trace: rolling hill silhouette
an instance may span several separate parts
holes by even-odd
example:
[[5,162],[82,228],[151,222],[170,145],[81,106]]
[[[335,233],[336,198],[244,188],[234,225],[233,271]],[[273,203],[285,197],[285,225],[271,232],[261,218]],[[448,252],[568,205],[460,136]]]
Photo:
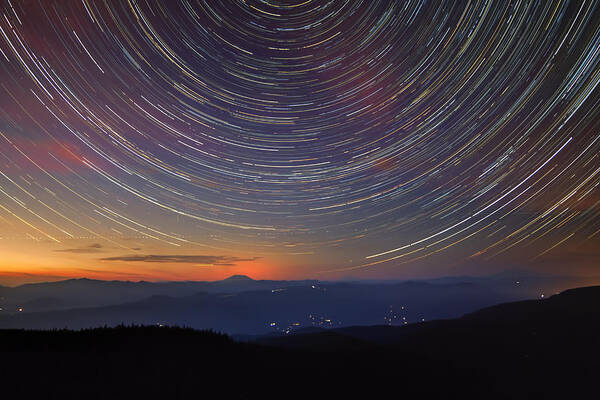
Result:
[[[460,315],[478,308],[513,299],[510,294],[493,291],[484,286],[466,283],[434,284],[423,282],[409,282],[394,284],[359,284],[355,283],[305,284],[295,283],[287,287],[285,282],[269,283],[269,290],[226,291],[232,288],[240,288],[239,277],[219,284],[222,293],[198,292],[192,294],[176,296],[159,292],[143,299],[106,306],[32,312],[20,312],[0,316],[0,328],[55,329],[66,328],[77,329],[124,324],[152,325],[157,324],[186,326],[198,329],[212,329],[231,334],[263,334],[271,332],[285,332],[304,327],[314,326],[337,327],[351,325],[370,325],[382,323],[389,311],[397,318],[392,322],[399,324],[434,318],[447,318]],[[257,282],[242,278],[242,283],[254,289]],[[64,291],[54,292],[58,297]]]
[[67,328],[76,329],[133,324],[152,325],[156,324],[186,326],[198,329],[212,329],[230,334],[260,335],[268,333],[287,332],[314,327],[336,328],[355,325],[375,325],[380,324],[401,325],[426,320],[454,318],[481,308],[500,303],[537,297],[540,293],[564,289],[567,283],[555,277],[541,277],[509,274],[482,278],[444,278],[427,281],[410,281],[390,283],[370,282],[336,282],[254,280],[245,276],[236,275],[222,281],[210,282],[132,282],[77,279],[49,283],[29,284],[11,288],[0,288],[0,328],[55,329]]
[[79,331],[40,331],[0,330],[0,350],[3,356],[0,373],[4,380],[2,392],[13,396],[47,398],[187,398],[217,392],[220,398],[258,399],[359,398],[402,397],[476,399],[593,398],[597,389],[595,383],[600,364],[600,286],[568,290],[544,300],[521,301],[489,307],[452,320],[433,321],[400,327],[379,326],[367,327],[352,327],[277,337],[265,337],[253,343],[234,342],[225,335],[182,328],[130,327],[103,328]]

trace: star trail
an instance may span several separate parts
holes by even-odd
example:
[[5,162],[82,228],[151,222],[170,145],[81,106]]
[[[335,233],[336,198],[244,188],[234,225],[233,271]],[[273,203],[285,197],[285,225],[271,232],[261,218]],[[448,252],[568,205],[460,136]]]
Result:
[[408,271],[444,273],[465,264],[481,270],[498,265],[540,265],[593,270],[600,257],[600,1],[459,1],[263,0],[179,1],[5,0],[0,9],[0,249],[15,256],[0,262],[0,271],[25,271],[23,254],[46,263],[44,274],[60,273],[61,265],[89,266],[97,274],[180,278],[235,271],[261,276],[398,276]]

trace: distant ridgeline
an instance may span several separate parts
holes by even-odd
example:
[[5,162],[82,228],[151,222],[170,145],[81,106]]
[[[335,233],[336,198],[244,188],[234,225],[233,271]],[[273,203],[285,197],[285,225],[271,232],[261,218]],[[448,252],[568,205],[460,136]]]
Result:
[[0,328],[55,329],[67,328],[78,329],[126,324],[186,326],[198,329],[210,329],[231,334],[259,335],[269,333],[288,333],[309,328],[335,328],[357,325],[400,325],[437,319],[454,318],[481,308],[504,302],[547,296],[578,282],[564,278],[526,275],[509,276],[504,274],[483,278],[467,277],[385,283],[371,282],[339,282],[254,280],[245,276],[236,275],[222,281],[210,282],[139,282],[101,281],[82,279],[0,288]]

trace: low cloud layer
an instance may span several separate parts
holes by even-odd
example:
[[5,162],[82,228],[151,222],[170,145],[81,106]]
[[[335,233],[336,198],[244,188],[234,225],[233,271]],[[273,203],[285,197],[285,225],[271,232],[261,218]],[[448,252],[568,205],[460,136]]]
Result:
[[244,258],[229,256],[201,255],[125,255],[123,256],[119,256],[103,258],[100,260],[105,261],[141,262],[158,263],[182,263],[205,264],[210,264],[218,266],[234,266],[237,262],[254,261],[260,257]]
[[53,250],[56,252],[70,253],[81,254],[90,254],[99,253],[103,252],[103,247],[101,244],[95,243],[85,247],[73,248],[57,250]]

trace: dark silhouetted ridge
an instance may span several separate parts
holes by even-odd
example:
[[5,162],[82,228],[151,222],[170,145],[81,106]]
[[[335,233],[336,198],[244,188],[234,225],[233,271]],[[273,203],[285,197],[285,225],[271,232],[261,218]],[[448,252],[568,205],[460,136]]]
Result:
[[[203,393],[219,393],[219,398],[256,399],[389,398],[393,397],[461,399],[547,399],[594,398],[600,361],[600,287],[586,287],[566,291],[544,299],[507,303],[486,308],[457,319],[432,321],[404,326],[368,326],[321,330],[312,328],[301,330],[302,334],[264,337],[252,342],[234,342],[227,336],[211,332],[157,325],[90,329],[78,331],[62,330],[44,331],[0,330],[0,375],[6,383],[1,390],[11,398],[50,398],[123,399],[194,398]],[[177,304],[179,300],[154,297],[146,303],[169,301]]]

